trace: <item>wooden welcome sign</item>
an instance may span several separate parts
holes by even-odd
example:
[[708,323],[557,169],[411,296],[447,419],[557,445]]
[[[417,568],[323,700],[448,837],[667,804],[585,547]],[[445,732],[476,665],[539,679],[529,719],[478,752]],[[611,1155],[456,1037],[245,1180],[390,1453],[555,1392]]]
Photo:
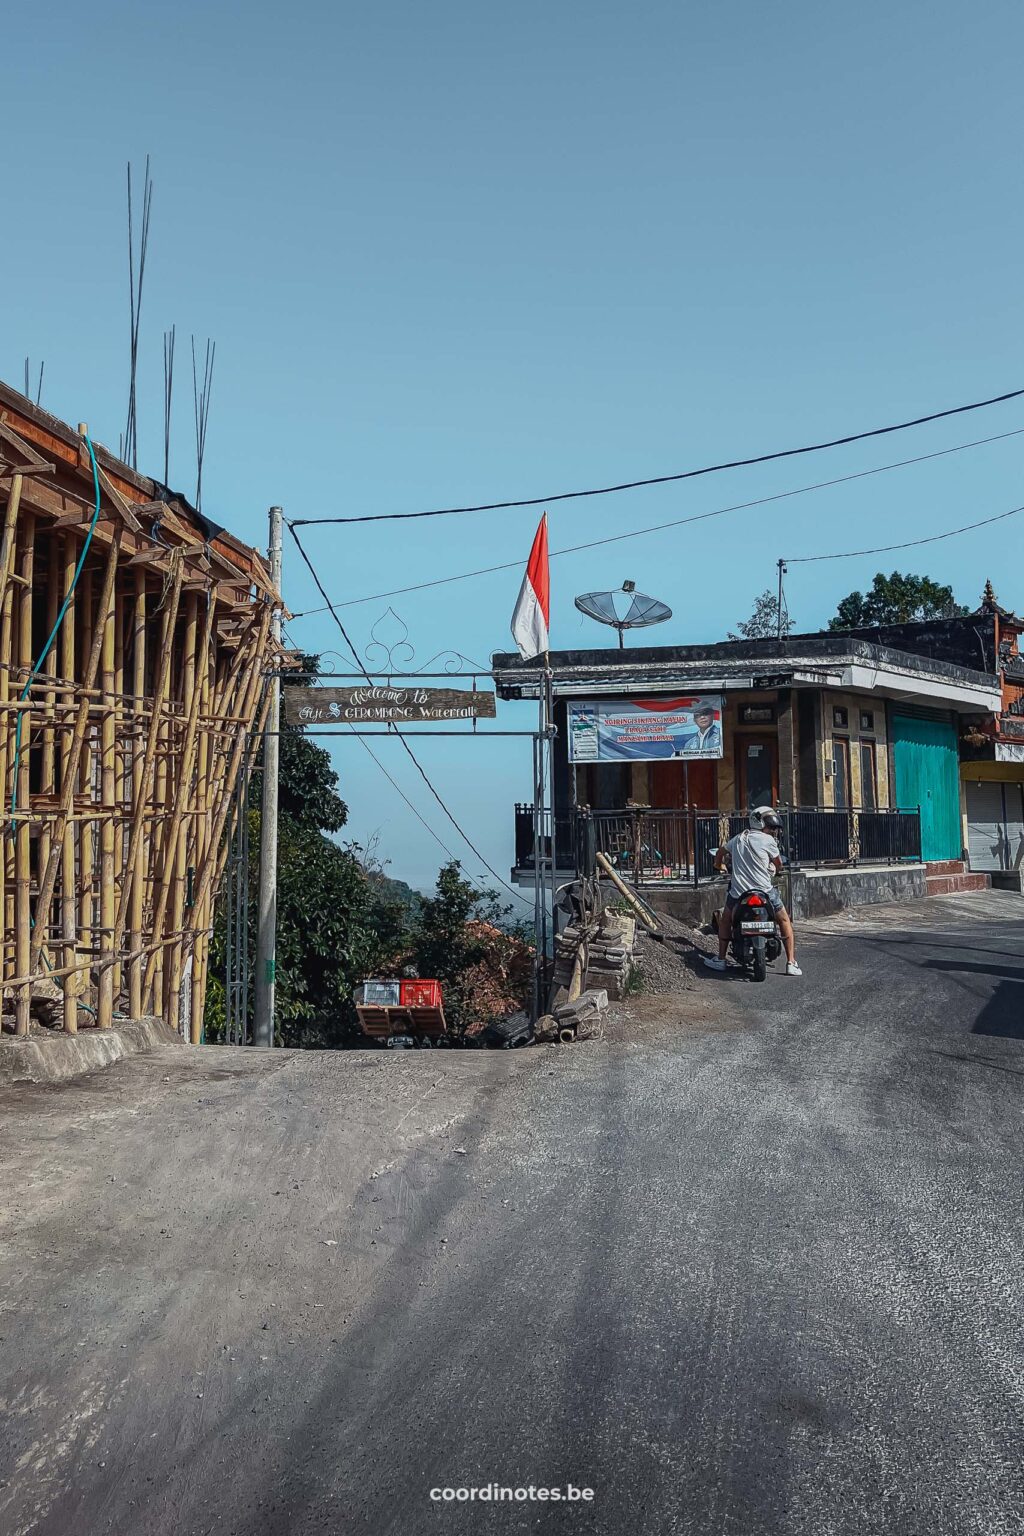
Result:
[[496,717],[495,692],[417,687],[403,688],[367,685],[357,687],[286,688],[283,693],[286,721],[297,726],[381,723],[433,723]]

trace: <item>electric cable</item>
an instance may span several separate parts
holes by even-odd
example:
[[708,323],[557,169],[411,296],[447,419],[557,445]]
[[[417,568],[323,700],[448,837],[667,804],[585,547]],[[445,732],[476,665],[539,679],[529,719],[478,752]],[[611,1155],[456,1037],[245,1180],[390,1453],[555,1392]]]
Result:
[[[663,531],[805,494],[943,457],[1024,434],[1024,427],[993,436],[883,465],[706,512],[551,551],[549,558],[555,558]],[[521,567],[521,557],[489,567],[439,578],[335,604],[337,608],[349,607]],[[329,611],[329,605],[292,614],[292,619],[296,620]],[[964,528],[940,536],[944,538],[970,529]],[[833,558],[823,555],[806,559]]]
[[[432,795],[448,819],[487,872],[515,898],[528,906],[532,904],[499,875],[485,858],[448,807],[428,776],[404,736],[395,732],[398,739]],[[334,606],[330,601],[317,573],[304,548],[292,522],[285,520],[300,554],[337,625],[342,636],[358,667],[372,687],[372,679]],[[382,765],[367,744],[363,741],[375,763]],[[439,837],[432,832],[439,844],[453,857]],[[391,776],[384,773],[391,783],[398,788]],[[405,795],[399,790],[407,804],[411,804]],[[424,818],[417,813],[418,818],[426,825]]]
[[1024,506],[1019,506],[1005,512],[953,530],[942,533],[904,542],[853,551],[798,557],[786,557],[786,564],[807,563],[851,558],[906,549],[941,541],[963,533],[1007,519],[1024,511]]
[[630,481],[591,489],[563,492],[529,498],[405,513],[367,514],[354,516],[295,519],[291,526],[308,526],[328,524],[346,524],[427,518],[544,505],[560,501],[605,495],[657,485],[682,481],[734,469],[817,452],[901,431],[938,420],[996,405],[1023,396],[1024,389],[1016,389],[993,397],[916,417],[906,421],[845,435],[823,442],[726,461],[691,470]]

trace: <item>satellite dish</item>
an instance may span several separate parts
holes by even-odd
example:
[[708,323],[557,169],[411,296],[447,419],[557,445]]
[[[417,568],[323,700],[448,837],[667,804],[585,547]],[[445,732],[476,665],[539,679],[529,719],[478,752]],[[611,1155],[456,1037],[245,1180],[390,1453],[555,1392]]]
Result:
[[618,631],[620,649],[624,647],[624,631],[651,626],[668,620],[673,613],[666,604],[636,590],[634,581],[626,581],[620,590],[582,594],[573,599],[575,607],[589,617]]

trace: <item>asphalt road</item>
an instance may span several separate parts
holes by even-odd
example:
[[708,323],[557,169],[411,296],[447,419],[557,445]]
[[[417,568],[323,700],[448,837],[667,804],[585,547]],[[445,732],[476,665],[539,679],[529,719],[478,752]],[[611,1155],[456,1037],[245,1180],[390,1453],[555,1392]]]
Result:
[[[9,1534],[186,1533],[428,1532],[855,1533],[1016,1536],[1024,1529],[1024,1259],[1021,1242],[1024,1135],[1024,902],[994,896],[942,901],[826,923],[800,937],[804,980],[704,979],[679,1005],[643,998],[604,1042],[506,1053],[307,1056],[172,1048],[69,1085],[0,1094],[0,1409],[0,1528]],[[444,1504],[430,1490],[487,1485],[593,1489],[593,1500]]]

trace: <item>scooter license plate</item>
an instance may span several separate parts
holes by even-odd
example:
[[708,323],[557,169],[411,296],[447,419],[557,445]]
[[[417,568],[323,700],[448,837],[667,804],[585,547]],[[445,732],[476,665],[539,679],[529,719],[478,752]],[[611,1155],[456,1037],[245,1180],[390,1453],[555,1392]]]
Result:
[[741,924],[742,933],[772,933],[776,930],[774,922],[764,921],[751,922],[747,921]]

